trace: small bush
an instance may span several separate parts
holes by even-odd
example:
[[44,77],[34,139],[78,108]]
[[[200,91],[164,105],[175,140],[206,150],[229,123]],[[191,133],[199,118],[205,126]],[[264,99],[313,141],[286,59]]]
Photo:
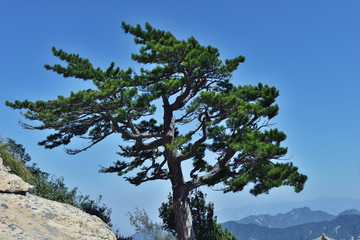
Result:
[[65,185],[63,177],[57,178],[53,175],[50,179],[48,176],[44,175],[39,175],[36,179],[33,184],[35,187],[34,191],[31,193],[33,194],[46,199],[55,201],[72,205],[77,207],[77,188],[70,189]]
[[113,226],[111,222],[111,213],[113,211],[104,204],[101,205],[102,194],[101,196],[100,194],[98,198],[95,202],[95,200],[91,200],[89,195],[85,195],[87,196],[80,196],[79,203],[79,208],[86,212],[90,214],[95,215],[102,219],[109,227]]
[[8,167],[11,169],[11,173],[15,174],[22,178],[25,181],[31,184],[35,179],[35,178],[22,162],[20,162],[16,156],[10,151],[9,152],[9,148],[11,145],[7,140],[0,138],[0,156],[3,160],[3,165]]

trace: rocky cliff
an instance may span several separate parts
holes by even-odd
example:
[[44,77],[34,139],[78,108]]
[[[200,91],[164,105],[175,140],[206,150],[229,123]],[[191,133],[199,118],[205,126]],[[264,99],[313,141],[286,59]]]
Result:
[[115,235],[111,230],[101,219],[96,216],[90,215],[70,205],[56,202],[41,198],[30,194],[33,186],[25,182],[19,177],[8,172],[11,170],[7,167],[3,166],[1,156],[0,158],[0,240],[21,239],[44,239],[61,240],[65,239],[88,240],[116,239]]

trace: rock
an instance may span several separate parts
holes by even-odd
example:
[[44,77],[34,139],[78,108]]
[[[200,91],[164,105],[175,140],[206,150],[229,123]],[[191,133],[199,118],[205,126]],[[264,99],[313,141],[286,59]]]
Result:
[[2,166],[2,160],[0,157],[0,192],[7,193],[25,193],[30,191],[34,189],[34,186],[31,185],[27,183],[17,175],[9,173],[9,168]]
[[97,240],[104,239],[116,239],[115,235],[108,226],[101,219],[96,216],[88,214],[70,205],[44,199],[30,194],[24,195],[5,193],[0,194],[0,240],[4,239],[51,239],[55,240],[72,239]]
[[4,165],[3,164],[3,159],[1,157],[0,155],[0,173],[1,171],[10,172],[10,168]]
[[18,176],[14,174],[11,174],[5,171],[0,171],[0,192],[7,193],[25,193],[30,191],[35,187],[23,181],[19,176]]
[[4,171],[8,172],[11,170],[9,168],[3,165],[3,160],[0,155],[0,171]]

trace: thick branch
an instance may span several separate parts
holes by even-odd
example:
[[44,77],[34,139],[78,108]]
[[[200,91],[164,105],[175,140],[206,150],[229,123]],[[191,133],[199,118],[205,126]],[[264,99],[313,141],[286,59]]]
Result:
[[222,169],[229,166],[229,161],[236,153],[236,151],[232,149],[228,149],[228,151],[224,154],[218,158],[218,162],[215,164],[210,172],[202,176],[198,177],[195,178],[187,182],[187,185],[190,187],[188,188],[194,189],[201,186],[206,182],[210,181],[220,173]]

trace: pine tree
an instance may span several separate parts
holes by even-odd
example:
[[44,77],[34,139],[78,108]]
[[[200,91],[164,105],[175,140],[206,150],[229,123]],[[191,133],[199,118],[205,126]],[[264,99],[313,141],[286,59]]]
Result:
[[[126,33],[133,35],[135,43],[140,45],[139,54],[132,54],[132,59],[142,64],[149,64],[149,68],[141,68],[137,74],[132,69],[122,70],[113,63],[105,70],[94,68],[88,59],[82,58],[77,54],[70,54],[60,49],[52,48],[53,55],[68,63],[65,67],[59,64],[45,65],[46,69],[51,70],[65,77],[73,77],[93,82],[95,88],[71,93],[69,97],[59,96],[57,100],[31,102],[27,100],[5,103],[15,109],[28,109],[23,115],[27,119],[42,122],[37,126],[21,123],[26,129],[51,129],[55,132],[39,143],[47,149],[69,144],[74,137],[84,138],[90,141],[87,147],[80,149],[67,149],[68,154],[75,154],[84,151],[113,134],[120,134],[127,145],[121,144],[119,155],[126,159],[115,162],[113,166],[103,168],[101,172],[116,173],[135,185],[154,180],[171,180],[173,193],[176,227],[179,239],[194,239],[191,214],[188,199],[189,192],[203,185],[213,186],[220,183],[224,184],[224,193],[241,191],[247,185],[253,182],[250,193],[254,195],[268,192],[271,188],[285,185],[294,186],[296,193],[302,190],[306,179],[291,162],[274,161],[283,158],[288,150],[280,144],[286,138],[285,134],[272,126],[270,120],[278,114],[279,107],[274,103],[279,94],[276,88],[261,84],[256,85],[235,86],[231,83],[232,74],[245,59],[241,56],[223,61],[219,57],[219,50],[211,46],[203,46],[193,37],[179,41],[172,33],[156,29],[146,22],[144,29],[140,25],[132,26],[123,22],[122,26]],[[194,168],[188,173],[191,180],[185,181],[182,166],[184,161],[192,161]]]

